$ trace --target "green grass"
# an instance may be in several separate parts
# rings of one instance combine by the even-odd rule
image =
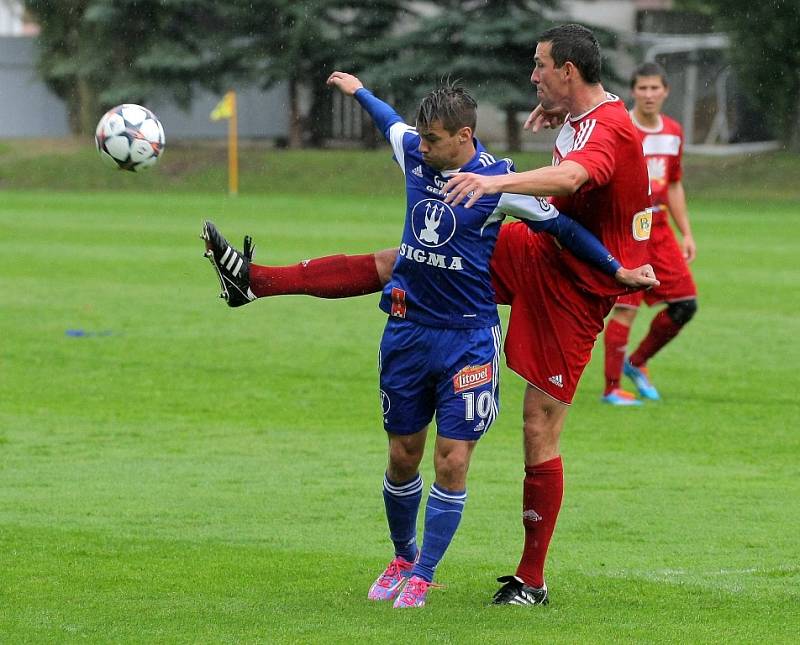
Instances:
[[[507,370],[503,375],[503,412],[474,455],[465,520],[437,575],[447,589],[433,591],[426,610],[400,613],[365,601],[366,590],[389,556],[380,490],[386,453],[377,393],[376,350],[384,319],[373,296],[339,302],[287,296],[231,311],[215,298],[217,286],[197,238],[202,218],[210,214],[230,237],[254,234],[260,260],[284,263],[324,253],[367,251],[396,244],[401,226],[398,178],[376,153],[331,152],[330,157],[356,165],[358,180],[329,163],[326,154],[275,153],[280,190],[266,171],[247,170],[253,183],[263,174],[262,194],[231,199],[211,193],[225,170],[163,167],[148,178],[110,173],[88,153],[71,177],[47,156],[14,154],[16,143],[0,147],[0,181],[5,188],[0,203],[0,334],[0,642],[194,642],[487,642],[795,642],[800,629],[798,548],[800,493],[798,265],[796,255],[800,218],[785,191],[753,208],[757,187],[734,175],[729,188],[710,178],[691,203],[700,253],[694,269],[701,295],[698,318],[651,366],[665,400],[632,411],[600,406],[601,350],[586,372],[563,436],[567,491],[548,566],[552,605],[533,609],[486,607],[497,575],[512,572],[520,551],[521,381]],[[82,177],[126,191],[58,192],[43,190],[50,183],[65,189]],[[651,312],[642,312],[634,334],[643,334]],[[433,481],[429,457],[422,476]]]
[[[104,172],[90,140],[0,140],[0,189],[60,191],[105,190],[138,192],[224,193],[227,189],[227,155],[225,147],[218,142],[198,141],[168,142],[164,157],[157,168],[143,173]],[[244,141],[240,148],[240,194],[247,195],[264,193],[374,196],[403,196],[403,191],[385,143],[374,151],[352,150],[283,150],[266,147],[263,143]],[[685,183],[691,198],[736,199],[756,204],[764,200],[800,201],[800,156],[785,152],[717,158],[690,156],[685,159]],[[549,164],[552,157],[546,153],[513,153],[518,169],[527,169]]]

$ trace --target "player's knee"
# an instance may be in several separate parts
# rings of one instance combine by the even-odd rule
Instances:
[[[558,454],[561,423],[552,416],[544,412],[540,415],[526,416],[523,423],[525,458],[525,462],[533,464],[542,462]]]
[[[667,314],[675,324],[682,326],[688,323],[694,316],[698,308],[696,299],[692,299],[669,303],[667,309]]]
[[[533,465],[543,462],[557,455],[559,450],[559,438],[568,409],[567,405],[556,400],[539,389],[532,385],[527,385],[523,406],[523,424],[525,463]]]
[[[627,327],[631,327],[636,317],[638,310],[632,307],[622,307],[616,306],[613,310],[613,320]]]
[[[450,490],[460,490],[464,488],[466,483],[466,477],[469,465],[469,453],[464,451],[451,451],[447,453],[436,452],[435,459],[436,481],[439,484]]]
[[[461,490],[466,487],[466,479],[468,467],[468,463],[449,459],[451,460],[441,461],[437,464],[436,471],[436,480],[438,484],[449,490]]]
[[[424,445],[414,441],[408,441],[405,437],[403,438],[390,440],[388,472],[393,481],[404,481],[416,474],[423,455]]]
[[[529,386],[526,392],[526,399],[523,412],[523,423],[525,458],[525,464],[537,464],[556,456],[559,452],[559,439],[568,408],[565,404],[558,402],[539,391]]]

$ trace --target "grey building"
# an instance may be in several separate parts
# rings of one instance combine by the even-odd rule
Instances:
[[[50,91],[36,73],[36,49],[35,36],[0,36],[0,91],[2,95],[0,102],[0,138],[57,137],[70,135],[66,107],[63,101]],[[289,122],[288,96],[284,86],[278,85],[266,91],[251,86],[236,88],[238,108],[238,133],[243,138],[280,140],[287,138]],[[146,104],[162,120],[169,139],[213,138],[224,137],[227,132],[226,122],[211,122],[209,115],[221,97],[199,89],[189,110],[185,111],[163,98],[156,98]]]
[[[0,138],[25,137],[57,137],[69,134],[66,110],[62,101],[51,92],[37,76],[35,66],[36,53],[34,39],[30,37],[0,36],[0,91],[2,95],[0,102]]]

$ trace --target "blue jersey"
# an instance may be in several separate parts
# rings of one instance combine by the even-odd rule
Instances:
[[[470,209],[462,203],[455,207],[444,203],[444,187],[450,177],[459,172],[495,175],[515,172],[510,159],[497,160],[474,138],[475,154],[461,169],[439,171],[426,164],[419,149],[420,135],[391,108],[362,87],[354,96],[368,112],[391,145],[397,162],[405,176],[407,201],[405,223],[397,260],[390,280],[384,288],[380,303],[381,309],[392,316],[435,327],[458,328],[482,328],[494,326],[499,322],[490,275],[489,264],[502,220],[509,215],[525,221],[535,230],[547,231],[579,257],[612,274],[620,265],[593,235],[574,221],[562,214],[544,198],[506,193],[482,196]]]
[[[490,175],[504,174],[514,170],[509,159],[496,160],[475,138],[475,155],[461,169],[439,171],[425,164],[419,149],[420,137],[416,130],[401,121],[390,126],[388,138],[394,151],[394,158],[405,174],[407,205],[404,229],[391,279],[384,289],[380,304],[380,308],[391,315],[431,326],[455,328],[478,328],[494,326],[499,322],[489,270],[489,264],[502,220],[507,215],[534,220],[554,219],[559,212],[545,200],[529,196],[501,194],[484,196],[470,208],[445,204],[443,188],[449,178],[458,172],[471,172]]]

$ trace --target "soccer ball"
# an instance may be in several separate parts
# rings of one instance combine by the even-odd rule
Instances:
[[[100,120],[96,129],[95,140],[98,152],[104,160],[118,168],[134,172],[154,165],[162,154],[165,143],[163,126],[154,114],[144,107],[134,104],[123,104],[109,110]]]

